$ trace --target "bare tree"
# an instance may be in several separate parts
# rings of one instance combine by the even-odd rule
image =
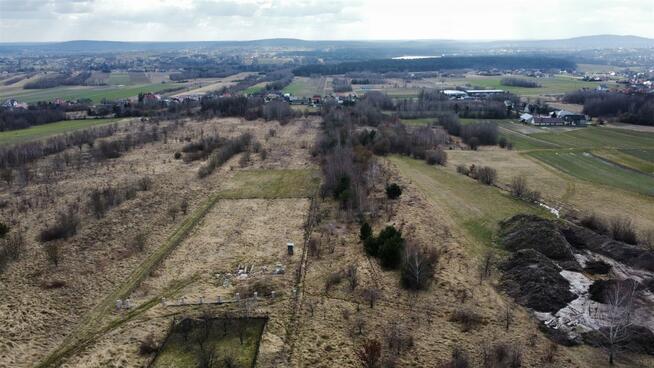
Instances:
[[[630,335],[630,329],[632,325],[633,302],[637,289],[637,283],[628,281],[620,281],[612,284],[606,291],[604,300],[606,304],[597,309],[594,314],[594,318],[600,322],[602,326],[598,331],[604,341],[604,346],[608,353],[609,364],[613,366],[615,356],[620,345],[629,339]]]
[[[438,252],[433,248],[422,248],[415,245],[410,245],[405,248],[404,260],[401,269],[401,277],[403,286],[409,289],[416,290],[422,290],[428,288],[434,276],[434,270],[439,258]]]
[[[504,323],[505,327],[505,330],[508,331],[512,322],[513,322],[514,318],[514,313],[515,305],[511,302],[507,302],[504,307],[503,311],[502,312],[502,319]]]
[[[487,279],[491,276],[494,263],[494,253],[488,249],[484,254],[480,263],[478,267],[479,279],[480,285]]]
[[[362,291],[362,295],[364,299],[365,300],[369,302],[370,308],[374,308],[374,306],[375,302],[379,299],[380,293],[378,289],[374,288],[367,288]]]
[[[347,267],[347,268],[345,272],[348,283],[351,291],[354,291],[358,285],[359,280],[358,279],[358,269],[356,264],[352,264]]]
[[[528,189],[526,178],[525,176],[521,175],[520,175],[513,178],[511,184],[511,193],[514,197],[521,198],[527,193]]]
[[[175,221],[179,210],[179,207],[177,206],[171,206],[167,211],[168,216],[170,217],[173,222]]]
[[[59,265],[60,261],[60,246],[57,242],[53,242],[51,243],[43,245],[46,256],[49,262],[56,267]]]
[[[367,339],[363,344],[360,349],[356,353],[358,358],[360,362],[364,368],[377,368],[381,367],[381,363],[382,349],[380,342],[376,340],[372,339]]]

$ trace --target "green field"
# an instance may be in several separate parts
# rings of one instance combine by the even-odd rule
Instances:
[[[263,82],[256,84],[247,88],[244,90],[243,91],[244,94],[254,94],[259,92],[265,89],[265,87],[267,84],[266,82]]]
[[[588,82],[570,77],[562,76],[558,76],[551,78],[536,78],[521,76],[516,76],[516,78],[532,81],[538,83],[541,87],[530,88],[507,86],[501,84],[501,80],[504,76],[498,76],[494,77],[476,77],[466,78],[465,82],[473,86],[478,86],[487,89],[501,89],[519,95],[528,96],[532,96],[548,94],[563,94],[567,92],[571,92],[583,88],[594,88],[604,83],[596,82]]]
[[[399,170],[402,175],[412,181],[434,204],[443,209],[452,220],[469,236],[472,244],[488,246],[492,244],[493,236],[497,229],[498,222],[518,213],[530,213],[548,216],[544,209],[513,198],[494,187],[483,185],[472,179],[441,167],[430,166],[421,160],[417,160],[403,156],[391,156],[390,160]],[[477,253],[484,248],[476,246],[472,250]]]
[[[233,178],[226,182],[222,191],[218,193],[219,197],[228,199],[235,198],[241,199],[246,198],[266,198],[270,199],[279,198],[307,198],[313,195],[319,183],[319,177],[316,171],[308,169],[282,169],[276,170],[260,169],[238,171]]]
[[[605,150],[593,150],[592,153],[597,156],[607,160],[611,161],[628,168],[650,174],[654,174],[654,160],[647,160],[630,153],[635,151],[642,152],[649,152],[650,155],[654,156],[654,150]]]
[[[107,79],[106,83],[110,85],[131,85],[130,77],[128,72],[111,72],[108,79]]]
[[[434,118],[418,118],[416,119],[401,119],[401,123],[402,123],[409,126],[428,126],[432,124],[436,119]]]
[[[76,130],[88,128],[93,126],[104,125],[114,123],[122,119],[84,119],[82,120],[68,120],[46,124],[34,126],[24,129],[10,131],[0,132],[0,145],[8,145],[33,140],[45,138],[59,134],[70,132]]]
[[[302,97],[311,97],[315,95],[324,95],[325,84],[326,82],[326,78],[317,78],[295,77],[291,83],[286,87],[283,90],[284,93],[289,93],[295,96]]]
[[[654,195],[654,176],[646,174],[630,169],[619,166],[614,163],[593,155],[589,152],[575,151],[549,150],[544,150],[540,151],[532,151],[527,154],[571,176],[587,181],[603,185],[612,186],[648,195]]]
[[[652,149],[621,149],[620,151],[625,153],[636,157],[642,160],[649,162],[654,163],[654,147],[650,148]]]
[[[521,150],[551,148],[597,149],[602,148],[633,149],[633,148],[650,149],[654,147],[654,133],[641,132],[623,129],[615,129],[596,127],[590,127],[571,130],[563,128],[553,128],[539,129],[543,132],[524,134],[520,133],[520,124],[503,121],[500,123],[501,131],[510,141],[514,142],[514,147]]]
[[[5,92],[0,94],[0,98],[7,98],[12,97],[22,102],[32,103],[40,101],[50,101],[56,98],[60,98],[65,100],[90,99],[94,102],[100,102],[104,99],[111,100],[134,97],[141,93],[153,92],[154,93],[169,89],[183,87],[185,84],[173,83],[148,84],[144,85],[122,87],[112,86],[99,86],[95,87],[85,86],[63,86],[45,89],[23,90],[14,93]]]
[[[213,351],[216,367],[222,367],[225,357],[230,356],[238,367],[252,367],[256,359],[261,335],[267,321],[263,318],[235,319],[226,320],[217,318],[205,320],[186,320],[190,328],[189,332],[184,333],[181,322],[173,327],[171,332],[151,366],[155,368],[192,368],[199,367],[200,347],[200,341],[206,351]],[[243,344],[241,344],[240,334],[243,330]]]

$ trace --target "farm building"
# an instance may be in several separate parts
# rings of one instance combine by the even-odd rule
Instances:
[[[451,99],[459,99],[468,97],[468,95],[466,92],[458,90],[443,90],[442,93]]]
[[[582,114],[574,113],[563,110],[562,110],[552,113],[552,117],[562,118],[567,125],[586,126],[589,119],[586,115]]]
[[[554,117],[533,117],[531,122],[530,123],[536,126],[562,126],[566,125],[565,121],[563,119]]]
[[[494,95],[502,94],[507,93],[503,90],[497,89],[490,89],[486,90],[466,90],[465,92],[471,97],[486,97]]]

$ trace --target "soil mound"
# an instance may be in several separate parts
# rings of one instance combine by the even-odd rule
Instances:
[[[511,258],[501,264],[500,268],[504,271],[501,280],[501,287],[520,304],[540,312],[548,312],[555,313],[577,297],[570,290],[570,284],[560,273],[560,268],[553,262],[538,251],[531,249],[523,249],[514,253]]]
[[[578,267],[572,251],[572,247],[561,233],[556,224],[551,221],[533,215],[519,214],[501,222],[499,233],[501,244],[508,250],[514,252],[523,249],[533,249],[551,259],[559,261],[571,261],[570,266]]]
[[[561,232],[571,246],[578,249],[587,249],[592,251],[612,258],[629,266],[654,272],[654,251],[647,250],[636,246],[617,241],[607,236],[599,234],[589,229],[571,224],[561,225]]]

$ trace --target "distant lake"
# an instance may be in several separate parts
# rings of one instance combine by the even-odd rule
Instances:
[[[414,55],[404,55],[406,56],[395,57],[391,59],[396,60],[409,60],[418,59],[435,58],[439,58],[442,56],[434,56]]]

